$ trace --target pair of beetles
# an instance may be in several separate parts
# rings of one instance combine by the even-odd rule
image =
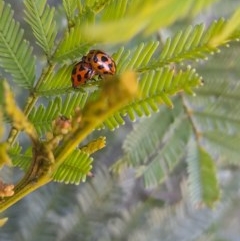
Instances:
[[[86,83],[89,80],[95,75],[97,75],[101,76],[109,74],[110,75],[114,75],[116,72],[116,65],[114,61],[109,55],[104,52],[100,50],[90,50],[88,54],[87,55],[82,57],[82,60],[75,65],[72,71],[72,75],[71,77],[72,83],[72,87],[75,88]]]

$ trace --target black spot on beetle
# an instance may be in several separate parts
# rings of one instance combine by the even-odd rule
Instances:
[[[97,63],[98,61],[98,59],[96,55],[94,55],[93,58],[94,63]]]
[[[108,74],[112,75],[112,73],[108,71],[104,71],[103,74]]]
[[[85,79],[89,78],[89,70],[88,72],[84,74],[84,78],[87,78]]]
[[[97,67],[99,70],[104,69],[104,66],[102,65],[100,65]]]
[[[104,62],[108,62],[109,59],[105,56],[103,56],[105,55],[101,56],[101,61]]]
[[[84,66],[81,64],[79,67],[79,71],[81,71],[85,70]]]
[[[80,82],[82,81],[82,77],[79,73],[77,76],[77,81]]]

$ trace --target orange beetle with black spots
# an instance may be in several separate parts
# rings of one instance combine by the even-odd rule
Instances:
[[[83,56],[82,61],[83,61],[90,64],[95,72],[95,74],[99,75],[101,75],[99,76],[108,74],[113,75],[116,73],[116,66],[115,62],[109,55],[104,52],[100,50],[90,50],[88,54],[85,56]]]
[[[95,75],[95,71],[92,68],[91,64],[87,63],[84,61],[79,61],[74,67],[72,71],[71,77],[72,85],[73,88],[77,88],[79,86],[84,84],[89,80]]]

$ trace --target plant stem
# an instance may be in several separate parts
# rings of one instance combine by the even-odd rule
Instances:
[[[67,137],[63,144],[58,147],[54,153],[44,144],[35,146],[36,150],[33,154],[33,163],[30,169],[15,187],[15,193],[13,196],[5,198],[0,202],[0,212],[5,210],[30,193],[51,181],[54,173],[63,162],[69,154],[71,154],[78,144],[82,141],[95,129],[101,124],[110,116],[130,102],[133,97],[137,95],[137,84],[136,77],[133,73],[128,73],[120,80],[114,79],[117,77],[111,79],[103,88],[98,99],[87,104],[82,112],[82,119],[77,129]],[[54,162],[50,159],[48,154],[54,154],[55,159]],[[46,164],[44,167],[44,162],[47,163],[51,163],[46,171]]]
[[[202,132],[198,131],[197,127],[194,122],[193,118],[193,114],[191,109],[189,108],[183,95],[180,92],[180,96],[182,101],[183,107],[187,116],[188,119],[192,127],[193,131],[196,141],[197,142],[199,143],[201,137],[201,133]]]
[[[34,191],[40,187],[50,182],[51,180],[52,179],[47,176],[43,176],[43,177],[37,180],[37,182],[28,183],[28,184],[24,186],[20,189],[15,192],[13,196],[5,198],[4,199],[2,202],[0,200],[0,212],[2,212],[4,211],[26,196],[30,193]]]

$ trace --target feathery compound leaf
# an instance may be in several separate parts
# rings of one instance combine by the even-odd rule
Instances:
[[[237,133],[240,127],[240,110],[238,105],[236,105],[236,99],[225,99],[221,97],[216,100],[216,99],[212,97],[203,96],[199,96],[190,104],[194,104],[194,108],[192,113],[195,119],[195,121],[199,128],[201,128],[201,131],[206,131],[219,130],[219,131],[231,134],[236,132]],[[212,101],[209,99],[212,98]],[[197,104],[195,103],[200,102]]]
[[[183,71],[175,72],[175,70],[170,68],[163,68],[158,71],[150,71],[143,74],[140,83],[140,91],[145,99],[150,97],[153,98],[159,96],[160,98],[165,95],[173,95],[180,91],[184,91],[190,94],[194,94],[191,89],[202,85],[202,77],[197,74],[195,70],[188,66],[187,70]],[[168,105],[163,98],[162,100]]]
[[[159,57],[156,62],[152,62],[152,67],[156,68],[160,65],[161,66],[167,64],[167,63],[178,62],[189,59],[193,60],[206,58],[209,54],[217,51],[219,47],[229,41],[235,40],[238,37],[234,35],[234,31],[236,32],[240,24],[234,26],[234,28],[231,28],[231,33],[223,34],[224,29],[228,29],[229,22],[222,19],[217,20],[219,21],[214,21],[209,27],[205,29],[203,24],[197,25],[194,27],[190,26],[183,31],[179,31],[173,38],[168,38]]]
[[[192,200],[195,205],[200,205],[204,204],[209,207],[213,207],[216,201],[218,201],[220,197],[220,190],[217,178],[216,168],[214,163],[210,155],[201,147],[196,144],[194,140],[191,140],[189,144],[188,150],[188,154],[187,159],[189,176],[188,181],[189,183],[190,193]]]
[[[163,103],[172,108],[174,106],[170,98],[170,96],[175,94],[181,91],[184,91],[190,94],[193,94],[192,88],[202,85],[202,78],[195,73],[195,69],[188,67],[186,71],[181,70],[177,74],[172,68],[162,68],[157,71],[149,71],[142,74],[139,83],[139,90],[141,94],[141,98],[135,100],[116,113],[105,121],[103,124],[112,130],[116,128],[120,125],[125,124],[122,116],[127,115],[133,122],[137,117],[148,116],[153,112],[158,111],[158,105]]]
[[[240,84],[233,79],[224,77],[222,79],[222,73],[217,73],[215,76],[209,79],[206,85],[199,89],[196,98],[184,96],[185,105],[192,117],[195,127],[204,141],[206,149],[214,156],[218,157],[227,163],[239,164],[239,136],[238,136],[240,125],[240,107],[236,104],[240,99]],[[234,76],[234,72],[229,73]],[[228,57],[226,61],[230,61]]]
[[[35,36],[40,47],[43,49],[47,56],[51,56],[52,46],[53,48],[55,38],[57,34],[56,23],[54,20],[54,13],[55,9],[46,4],[46,0],[39,1],[33,0],[25,0],[24,3],[26,8],[25,13],[26,16],[26,20],[32,28],[33,30],[34,36]]]
[[[71,82],[71,72],[73,67],[64,65],[57,70],[56,71],[52,71],[42,83],[39,87],[37,91],[38,94],[41,95],[48,96],[52,96],[62,94],[64,94],[69,91],[72,91]]]
[[[63,6],[66,13],[67,18],[70,25],[71,25],[71,23],[75,15],[75,12],[77,8],[77,0],[70,0],[72,1],[66,0],[61,1],[63,2]]]
[[[148,42],[139,44],[134,50],[130,51],[128,50],[124,51],[124,48],[119,49],[119,51],[113,55],[113,57],[117,64],[117,69],[118,73],[124,72],[124,71],[133,69],[137,71],[141,71],[141,69],[145,67],[148,64],[156,50],[160,42],[156,41],[150,41]]]
[[[186,146],[189,139],[190,133],[190,125],[183,116],[179,116],[175,118],[174,123],[169,126],[164,135],[162,142],[162,147],[158,149],[156,156],[147,164],[145,168],[142,168],[142,173],[146,187],[157,187],[161,182],[165,180],[172,171],[177,164],[179,163],[186,152]]]
[[[13,12],[11,9],[10,5],[5,5],[4,1],[0,0],[0,52],[0,66],[4,68],[6,72],[10,73],[12,76],[14,81],[20,86],[27,88],[31,88],[33,85],[35,77],[35,59],[33,56],[32,49],[27,41],[23,39],[23,31],[20,27],[18,22],[13,19]]]
[[[212,47],[208,44],[210,40],[216,33],[216,31],[219,31],[219,27],[224,23],[222,19],[214,23],[204,32],[204,24],[196,25],[194,28],[190,26],[185,31],[181,31],[176,34],[173,38],[168,38],[164,46],[159,58],[159,62],[179,62],[186,59],[195,59],[204,58],[212,51],[217,49]]]
[[[127,9],[128,0],[119,0],[117,1],[109,1],[110,3],[104,9],[103,15],[101,17],[102,20],[106,22],[107,21],[113,21],[119,19],[124,16],[125,13]]]
[[[217,34],[212,38],[210,42],[210,46],[214,46],[213,47],[224,44],[234,39],[239,38],[240,34],[239,30],[240,28],[240,9],[237,9],[236,11],[230,19],[225,23]]]
[[[34,107],[29,116],[29,120],[33,123],[37,131],[42,134],[46,132],[51,130],[52,122],[57,116],[62,115],[69,117],[72,115],[74,110],[78,107],[82,109],[85,104],[88,97],[88,95],[85,91],[85,93],[80,92],[76,94],[69,94],[64,98],[64,102],[60,97],[57,97],[52,100],[48,103],[47,107],[41,105],[37,107]]]
[[[215,131],[204,132],[202,133],[204,140],[208,146],[210,152],[214,154],[218,157],[225,163],[229,163],[233,164],[238,165],[240,164],[239,158],[240,154],[240,150],[239,145],[240,141],[240,137],[238,134],[234,135],[230,135],[220,131],[215,130]]]
[[[72,184],[78,184],[82,181],[84,182],[86,179],[86,177],[89,173],[92,168],[91,164],[93,160],[87,153],[77,150],[74,150],[72,154],[67,157],[63,164],[61,164],[53,175],[53,180],[59,182],[63,182],[67,184],[69,183]]]
[[[180,119],[182,122],[183,109],[179,100],[179,97],[174,102],[176,107],[172,110],[170,110],[164,106],[160,109],[159,113],[155,114],[150,118],[144,119],[137,125],[136,125],[134,130],[128,135],[123,144],[124,156],[119,162],[116,166],[122,165],[138,166],[146,163],[148,158],[154,154],[160,147],[164,141],[164,135],[165,139],[179,123],[178,123],[177,119]],[[176,134],[182,134],[177,132]],[[112,168],[115,169],[115,167]]]
[[[60,98],[58,97],[53,100],[55,101],[50,101],[47,107],[46,107],[42,104],[37,107],[34,107],[31,112],[29,116],[29,120],[34,124],[35,128],[39,134],[42,134],[47,132],[51,130],[52,122],[56,117],[60,115],[60,112],[59,107],[61,106],[62,102]]]
[[[81,109],[84,107],[87,101],[88,97],[89,96],[87,92],[81,93],[83,92],[78,92],[80,93],[72,94],[68,94],[64,100],[64,103],[65,104],[61,105],[61,112],[63,115],[70,116],[77,107]]]
[[[70,60],[78,59],[87,52],[87,51],[90,46],[89,42],[88,42],[83,38],[82,33],[82,28],[80,24],[76,24],[75,26],[71,28],[69,32],[66,32],[64,37],[57,49],[53,58],[56,62],[66,63]]]
[[[13,161],[13,165],[16,166],[25,171],[28,170],[29,167],[31,163],[32,153],[32,148],[28,148],[24,153],[21,152],[22,150],[21,146],[19,144],[15,144],[14,146],[10,148],[9,153]]]

